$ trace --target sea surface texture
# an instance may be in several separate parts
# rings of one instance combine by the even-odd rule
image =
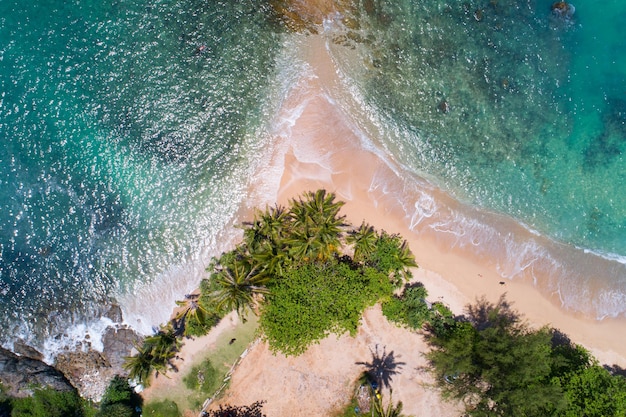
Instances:
[[[270,10],[257,1],[200,1],[193,0],[45,1],[3,0],[0,4],[0,292],[0,343],[8,347],[19,337],[50,354],[78,334],[95,333],[108,322],[99,318],[114,299],[122,303],[127,322],[144,332],[167,317],[167,305],[196,285],[206,264],[235,234],[231,221],[247,196],[249,180],[271,156],[271,122],[298,62],[286,58],[291,44],[307,38],[281,29]],[[327,39],[347,92],[360,104],[353,118],[380,151],[398,163],[409,182],[431,184],[454,198],[462,209],[447,212],[430,196],[406,204],[411,227],[454,238],[454,244],[494,258],[503,277],[513,279],[523,271],[552,278],[536,284],[559,296],[564,307],[599,318],[626,315],[626,36],[626,2],[615,0],[578,2],[562,13],[551,12],[551,1],[473,1],[359,0],[354,12],[329,17],[320,31]],[[522,237],[493,226],[504,218],[528,233]]]
[[[168,292],[180,297],[199,283],[197,273],[220,232],[231,219],[245,192],[246,180],[257,162],[264,135],[261,130],[268,80],[273,75],[273,52],[279,45],[266,13],[252,2],[177,1],[35,1],[9,0],[0,2],[0,310],[1,343],[8,345],[18,336],[38,346],[59,339],[57,333],[74,325],[76,334],[90,331],[80,326],[85,319],[97,317],[111,297],[134,293],[151,283],[160,297],[142,299],[143,313],[168,311]],[[167,283],[166,272],[180,268],[181,280]]]

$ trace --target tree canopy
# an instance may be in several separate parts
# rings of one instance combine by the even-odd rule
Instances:
[[[427,355],[437,382],[445,396],[463,400],[466,405],[466,413],[471,416],[568,416],[613,416],[626,415],[626,381],[620,376],[611,374],[603,368],[596,365],[585,350],[560,337],[560,332],[547,328],[531,329],[503,297],[496,304],[489,303],[484,298],[467,307],[466,315],[460,318],[445,332],[439,333],[430,327],[427,333],[428,341],[432,349]]]

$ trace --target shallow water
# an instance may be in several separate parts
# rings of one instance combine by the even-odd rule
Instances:
[[[290,120],[275,120],[275,112],[294,83],[307,81],[298,73],[307,67],[295,51],[308,37],[278,33],[267,12],[250,2],[157,1],[149,4],[129,0],[112,3],[50,1],[36,4],[13,0],[0,4],[0,141],[0,321],[2,344],[9,345],[16,335],[49,352],[87,332],[98,333],[107,322],[98,319],[112,298],[121,302],[128,323],[145,332],[166,319],[173,301],[196,285],[207,262],[238,234],[232,227],[233,215],[245,201],[249,180],[269,163],[271,134],[289,127]],[[622,192],[626,168],[622,153],[626,144],[626,58],[619,30],[626,21],[626,6],[616,0],[604,2],[602,9],[591,3],[576,4],[575,16],[567,22],[550,15],[550,2],[477,1],[463,3],[363,0],[355,16],[329,18],[323,31],[342,77],[343,87],[333,98],[364,136],[362,145],[373,148],[392,163],[401,181],[373,183],[382,198],[395,201],[414,230],[430,234],[442,244],[461,247],[492,261],[504,277],[551,277],[535,284],[546,292],[558,294],[564,307],[596,317],[623,315],[626,298],[626,194]],[[273,171],[254,197],[264,202],[276,185]]]

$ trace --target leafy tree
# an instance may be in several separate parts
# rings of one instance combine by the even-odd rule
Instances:
[[[16,398],[12,400],[12,405],[11,417],[83,417],[85,414],[85,404],[78,394],[73,391],[57,391],[49,389],[39,389],[35,390],[33,396],[24,398]]]
[[[399,282],[409,279],[412,275],[409,269],[417,266],[414,256],[411,252],[406,241],[403,241],[398,234],[391,235],[383,231],[379,236],[377,240],[375,249],[369,256],[365,258],[365,262],[381,271],[387,272]]]
[[[260,320],[260,326],[271,347],[286,354],[297,355],[305,351],[310,344],[319,341],[331,332],[339,334],[347,331],[355,334],[364,308],[375,303],[383,295],[391,294],[392,286],[386,274],[375,271],[371,268],[355,269],[349,264],[334,260],[323,264],[317,263],[305,264],[296,269],[288,270],[283,278],[272,283],[270,296],[263,308]]]
[[[560,388],[549,382],[552,370],[551,343],[551,333],[545,328],[535,331],[530,330],[511,309],[505,299],[501,298],[497,304],[492,304],[483,299],[473,306],[468,307],[468,322],[456,328],[454,333],[445,338],[430,333],[429,342],[433,349],[427,356],[433,366],[438,383],[446,395],[466,401],[468,416],[544,416],[564,408],[563,397]]]
[[[140,416],[137,410],[141,408],[142,401],[140,396],[136,394],[129,384],[127,379],[117,375],[110,382],[103,396],[100,406],[100,410],[95,417],[129,417]]]
[[[202,414],[206,417],[265,417],[261,410],[263,402],[258,401],[249,406],[238,406],[240,407],[230,405],[222,406],[217,410],[209,411]]]
[[[414,329],[420,329],[424,323],[429,320],[431,316],[431,312],[426,300],[427,292],[424,286],[420,283],[416,283],[411,285],[406,285],[400,297],[394,296],[390,300],[383,302],[382,307],[383,314],[391,321],[408,327]]]
[[[556,415],[563,417],[581,417],[626,416],[626,381],[622,376],[612,375],[604,368],[594,363],[594,364],[576,372],[564,375],[555,382],[564,392],[568,407]]]

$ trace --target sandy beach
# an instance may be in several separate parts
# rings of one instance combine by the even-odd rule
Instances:
[[[276,196],[265,196],[266,200],[283,204],[306,191],[322,188],[335,193],[345,204],[343,211],[354,226],[366,221],[380,230],[400,234],[406,238],[420,266],[413,276],[427,287],[430,300],[444,301],[455,313],[461,313],[465,305],[483,296],[494,302],[503,294],[533,327],[549,326],[560,329],[574,341],[588,349],[604,364],[626,367],[626,350],[623,335],[626,331],[626,321],[618,319],[597,320],[562,309],[557,296],[540,292],[530,277],[510,280],[501,277],[492,259],[474,256],[461,248],[447,246],[444,241],[420,233],[411,227],[411,221],[381,184],[402,186],[402,181],[386,161],[362,146],[358,131],[334,103],[333,94],[340,81],[322,35],[312,35],[307,39],[306,56],[314,76],[308,76],[305,83],[293,88],[276,120],[289,120],[288,127],[276,132],[276,147],[268,172],[281,172]],[[404,412],[408,415],[433,416],[452,416],[460,414],[456,405],[442,402],[424,365],[423,353],[428,348],[419,334],[394,327],[382,317],[379,306],[366,310],[357,337],[331,336],[297,358],[272,354],[264,342],[255,346],[233,374],[230,387],[214,406],[221,404],[247,405],[259,400],[266,401],[262,411],[269,416],[327,416],[340,409],[349,401],[355,380],[364,369],[355,363],[371,361],[372,350],[385,348],[404,364],[393,382],[393,400],[404,402]],[[194,354],[210,335],[184,347],[181,356]],[[256,201],[255,189],[261,188],[252,181],[249,201]],[[452,200],[442,192],[441,199]],[[293,117],[295,107],[299,109],[297,117]],[[242,211],[249,215],[250,206]],[[258,178],[268,174],[260,172]]]

